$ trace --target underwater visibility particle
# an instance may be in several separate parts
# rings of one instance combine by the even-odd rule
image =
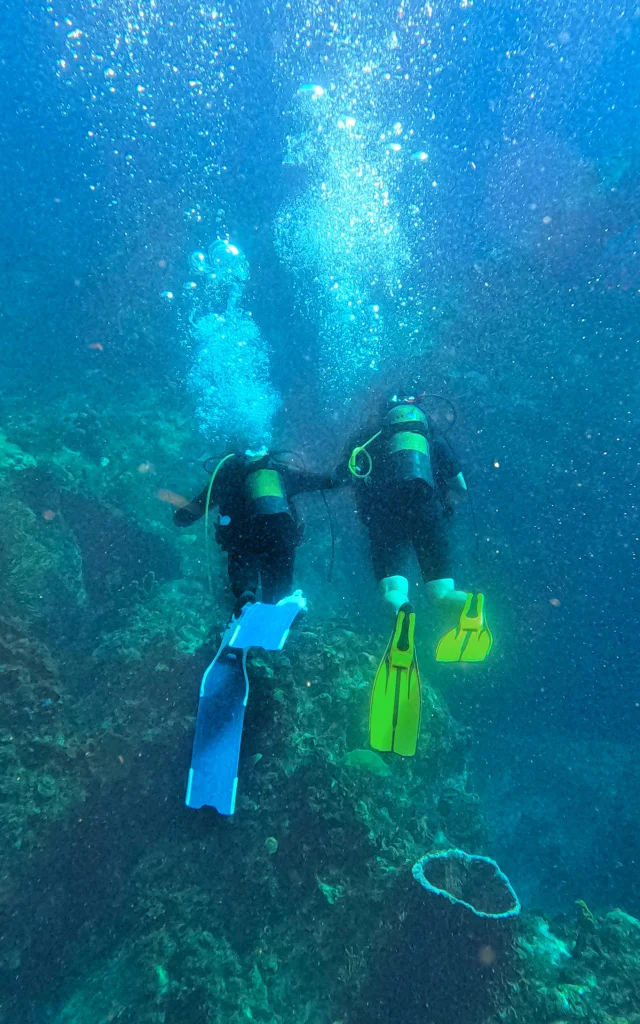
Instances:
[[[270,855],[274,855],[277,851],[279,846],[278,841],[275,837],[268,837],[264,843],[264,850]]]
[[[426,162],[428,159],[428,154],[423,151],[417,151],[412,154],[411,160],[417,162]]]
[[[310,84],[306,84],[298,88],[298,94],[309,94],[315,97],[322,97],[325,93],[324,88],[318,85]]]
[[[161,293],[160,297],[168,301],[170,301],[174,298],[174,294],[170,291],[166,290]]]

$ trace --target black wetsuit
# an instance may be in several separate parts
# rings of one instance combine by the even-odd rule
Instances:
[[[228,574],[234,596],[238,599],[254,597],[261,583],[263,602],[275,603],[292,592],[295,557],[295,550],[301,539],[301,531],[291,499],[298,493],[331,488],[331,478],[320,474],[303,472],[282,464],[269,454],[259,461],[236,455],[219,468],[211,491],[210,507],[218,507],[220,512],[216,529],[216,539],[228,555]],[[261,470],[277,474],[281,485],[278,500],[266,499],[267,512],[260,501],[252,500],[247,487],[247,479]],[[174,523],[180,527],[189,526],[205,515],[208,485],[199,496],[174,514]]]
[[[398,483],[392,478],[385,454],[385,437],[381,436],[365,448],[371,458],[371,473],[367,479],[355,479],[345,468],[353,448],[363,443],[380,429],[380,423],[369,431],[360,432],[357,439],[348,445],[336,477],[341,482],[351,479],[356,484],[356,503],[360,517],[368,529],[374,574],[378,581],[396,575],[408,576],[408,563],[412,547],[415,552],[423,578],[426,582],[453,577],[446,519],[448,511],[446,482],[459,475],[460,467],[437,428],[429,421],[429,453],[433,478],[433,487],[418,478]],[[360,455],[357,465],[361,466],[366,462]]]

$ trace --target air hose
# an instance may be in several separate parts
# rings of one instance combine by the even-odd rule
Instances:
[[[234,453],[230,453],[220,459],[213,472],[208,486],[205,507],[205,553],[210,594],[213,594],[213,581],[211,569],[209,530],[209,512],[212,489],[217,475],[222,466],[230,459],[234,457]]]

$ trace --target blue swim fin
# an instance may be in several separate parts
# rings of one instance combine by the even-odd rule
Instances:
[[[222,814],[230,815],[234,813],[238,777],[238,767],[245,709],[250,691],[246,668],[246,652],[251,647],[261,647],[267,650],[282,650],[292,623],[300,611],[306,609],[306,602],[299,591],[275,605],[256,603],[245,605],[239,618],[233,620],[227,628],[216,656],[204,674],[201,685],[192,756],[185,801],[190,808],[212,807]]]
[[[258,603],[247,604],[243,607],[241,616],[232,622],[230,629],[229,646],[245,650],[251,647],[260,647],[266,650],[281,650],[284,646],[291,626],[300,611],[306,610],[307,602],[299,590],[292,595],[282,600],[277,605]]]
[[[232,649],[224,643],[204,674],[201,685],[192,756],[185,802],[191,808],[198,809],[204,806],[214,807],[221,814],[232,815],[235,807],[240,749],[245,709],[249,692],[249,684],[246,672],[246,651]]]

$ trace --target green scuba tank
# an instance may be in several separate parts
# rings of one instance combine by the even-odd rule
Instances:
[[[291,508],[287,497],[283,479],[280,473],[276,469],[264,467],[256,467],[248,472],[245,478],[245,497],[251,517],[260,515],[285,514],[292,515]]]
[[[407,483],[415,480],[422,481],[430,488],[434,488],[434,479],[430,451],[428,422],[425,413],[415,405],[401,404],[391,409],[385,417],[382,431],[385,464],[389,479],[397,483]]]

